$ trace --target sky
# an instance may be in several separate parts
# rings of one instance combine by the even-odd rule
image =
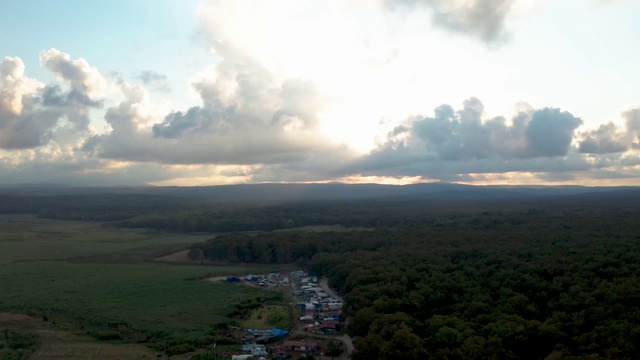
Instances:
[[[0,185],[52,183],[86,186],[157,185],[191,186],[245,183],[334,182],[402,184],[439,181],[483,185],[640,185],[640,29],[637,25],[640,3],[636,0],[279,0],[97,0],[0,0]]]

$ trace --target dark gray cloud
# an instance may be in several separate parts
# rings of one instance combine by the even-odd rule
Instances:
[[[423,153],[442,160],[459,160],[480,159],[495,156],[506,158],[523,158],[556,156],[567,155],[575,129],[582,124],[581,120],[566,112],[551,108],[540,109],[529,113],[521,113],[512,119],[511,125],[507,123],[503,117],[497,117],[483,122],[484,107],[478,99],[472,98],[465,101],[462,109],[456,112],[448,105],[443,105],[435,109],[433,117],[412,120],[409,124],[404,125],[404,135],[409,137],[409,144],[422,147]],[[390,142],[395,142],[398,138],[391,133]]]
[[[139,73],[138,78],[142,81],[144,85],[153,90],[161,92],[171,92],[171,89],[167,82],[167,76],[152,70],[146,70]]]
[[[528,156],[562,156],[567,154],[576,129],[582,124],[582,120],[573,116],[571,113],[552,108],[545,108],[534,112],[531,120],[527,125],[525,133],[529,148]]]
[[[147,71],[142,71],[139,76],[142,81],[147,85],[154,82],[159,81],[165,81],[167,78],[167,76],[154,71],[149,70]]]
[[[624,121],[624,126],[618,126],[611,122],[602,125],[594,130],[586,131],[581,134],[579,144],[579,149],[581,153],[598,154],[621,153],[633,149],[640,149],[640,108],[636,108],[625,111],[621,114]]]
[[[488,43],[494,43],[504,40],[508,37],[508,33],[505,27],[505,21],[513,7],[515,0],[469,0],[465,1],[445,0],[388,0],[388,3],[394,8],[410,8],[420,7],[428,9],[432,12],[433,23],[443,29],[477,38]]]
[[[233,117],[234,113],[234,107],[230,107],[219,109],[208,109],[200,107],[193,107],[185,112],[173,112],[166,116],[162,122],[153,125],[152,130],[153,136],[171,139],[176,139],[190,133],[195,134],[212,131],[212,127],[216,126],[215,131],[219,134],[226,134],[229,130],[228,125],[225,124],[225,120]]]
[[[610,122],[602,125],[597,129],[586,132],[582,134],[582,138],[579,144],[579,152],[584,153],[601,154],[623,152],[627,151],[628,147],[627,134],[620,133],[618,127],[614,124]]]
[[[567,112],[552,108],[545,108],[517,114],[509,123],[502,117],[485,120],[483,116],[484,108],[481,102],[474,97],[464,102],[462,109],[455,111],[450,105],[443,105],[436,108],[432,117],[424,117],[413,118],[392,130],[388,135],[386,141],[368,155],[345,167],[345,173],[360,173],[397,176],[428,176],[444,180],[448,180],[461,174],[472,173],[512,172],[581,171],[588,169],[588,164],[577,156],[567,161],[566,156],[571,155],[571,145],[575,130],[583,123],[580,119]]]

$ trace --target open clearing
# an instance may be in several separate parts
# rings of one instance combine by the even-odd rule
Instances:
[[[117,345],[97,341],[86,335],[113,330],[113,324],[121,324],[125,332],[134,332],[146,338],[167,338],[175,343],[205,341],[216,323],[231,321],[227,316],[234,305],[260,297],[272,296],[273,292],[261,288],[223,282],[203,281],[209,277],[283,271],[287,266],[217,264],[190,264],[152,261],[157,257],[182,251],[190,244],[210,238],[211,234],[188,235],[167,233],[144,229],[125,229],[106,227],[102,223],[48,220],[26,215],[0,215],[0,310],[14,313],[0,317],[0,324],[21,322],[38,331],[43,331],[36,321],[43,323],[48,334],[58,334],[59,330],[74,334],[71,338],[64,333],[50,337],[41,336],[42,343],[48,350],[33,355],[33,359],[66,358],[135,359],[136,354],[155,357],[156,353],[139,344]],[[45,315],[49,322],[41,321]]]
[[[287,307],[280,305],[266,305],[253,311],[248,319],[240,321],[241,327],[249,329],[269,329],[274,328],[291,329],[291,315]]]
[[[75,360],[88,359],[108,360],[113,359],[146,359],[155,358],[160,353],[140,344],[116,344],[105,342],[99,342],[92,338],[76,331],[62,330],[55,326],[50,322],[46,322],[38,318],[18,313],[12,313],[2,312],[0,316],[0,329],[13,331],[21,333],[35,333],[39,338],[39,343],[29,358],[40,360],[67,359]],[[187,355],[171,357],[175,359],[186,359]]]
[[[146,229],[125,229],[105,226],[98,222],[84,222],[41,219],[31,215],[0,215],[0,265],[12,262],[23,261],[44,260],[77,259],[90,258],[83,261],[140,261],[147,260],[183,249],[191,244],[211,238],[212,234],[200,234],[194,235],[169,233]]]

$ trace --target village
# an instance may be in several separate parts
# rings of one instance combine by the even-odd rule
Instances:
[[[240,352],[228,352],[223,355],[230,355],[232,360],[291,359],[324,359],[337,358],[341,355],[346,355],[352,347],[351,342],[347,335],[343,335],[344,326],[342,314],[343,301],[328,288],[326,281],[300,270],[289,273],[274,273],[263,275],[248,274],[242,277],[230,276],[226,278],[226,282],[237,283],[244,283],[250,286],[262,287],[268,290],[282,290],[289,304],[293,323],[291,329],[274,328],[270,329],[236,329],[242,333],[237,335],[241,344]]]

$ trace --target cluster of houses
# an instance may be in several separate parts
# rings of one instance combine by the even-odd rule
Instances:
[[[246,274],[243,278],[236,276],[230,276],[226,278],[227,282],[240,282],[244,280],[248,282],[256,284],[258,286],[263,287],[269,289],[277,289],[279,285],[282,286],[286,286],[290,285],[290,279],[288,274],[276,273],[272,273],[268,275],[262,275]]]
[[[311,356],[312,357],[319,351],[320,347],[318,342],[312,341],[284,341],[281,345],[273,346],[270,349],[272,355],[274,359],[279,359],[296,358],[301,355]]]
[[[294,289],[294,295],[305,300],[297,303],[297,307],[300,309],[301,313],[299,320],[304,323],[304,330],[315,333],[330,334],[340,333],[342,329],[341,319],[343,303],[338,299],[327,294],[317,283],[317,277],[303,273],[299,276],[300,281]]]
[[[270,330],[247,329],[242,339],[242,343],[241,350],[244,355],[234,355],[238,359],[243,359],[242,356],[251,356],[255,359],[266,358],[270,352],[273,359],[285,359],[296,358],[301,355],[312,356],[316,354],[320,348],[319,343],[314,341],[285,341],[278,345],[270,346],[268,350],[265,344],[280,340],[287,336],[289,332],[285,330],[275,328]]]
[[[340,300],[327,294],[318,284],[318,278],[301,271],[289,273],[274,273],[266,275],[246,275],[242,278],[229,276],[226,281],[235,282],[246,281],[262,287],[274,289],[280,286],[292,286],[293,293],[298,300],[297,306],[300,310],[299,319],[302,323],[302,328],[311,333],[331,334],[342,333],[341,317],[343,304]],[[243,354],[239,355],[233,355],[233,359],[239,360],[250,359],[265,359],[269,357],[275,359],[286,359],[297,358],[302,355],[313,357],[320,352],[320,342],[312,340],[283,340],[290,332],[275,328],[270,330],[248,329],[243,330],[241,350]],[[269,347],[270,343],[277,343]]]

